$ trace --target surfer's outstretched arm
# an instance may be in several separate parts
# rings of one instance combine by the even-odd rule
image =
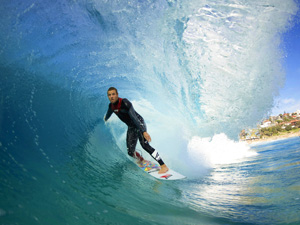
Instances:
[[[113,111],[110,106],[109,106],[108,110],[105,116],[104,115],[104,120],[105,122],[109,119],[113,112]]]

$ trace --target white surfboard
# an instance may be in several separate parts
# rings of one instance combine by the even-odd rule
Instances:
[[[154,177],[158,179],[165,180],[175,180],[187,178],[185,176],[171,169],[169,169],[166,173],[158,174],[159,169],[160,171],[160,166],[150,161],[144,160],[144,162],[143,163],[139,162],[137,162],[137,164],[141,169],[149,174]]]

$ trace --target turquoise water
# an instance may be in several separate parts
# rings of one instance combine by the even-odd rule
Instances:
[[[5,149],[1,151],[1,224],[152,224],[299,224],[300,218],[299,214],[300,202],[299,196],[300,188],[299,180],[300,176],[300,138],[296,137],[252,147],[258,154],[238,163],[220,165],[210,169],[197,178],[190,178],[178,181],[158,181],[143,172],[116,149],[106,152],[97,145],[106,141],[100,139],[95,142],[91,141],[87,146],[78,147],[68,154],[67,160],[63,160],[59,157],[55,158],[56,164],[51,164],[38,152],[30,153],[30,158],[9,154]]]
[[[10,1],[3,0],[0,9],[0,224],[155,224],[299,224],[299,161],[300,139],[294,138],[252,146],[237,142],[238,133],[243,128],[254,125],[271,110],[274,98],[283,84],[285,74],[281,67],[281,60],[284,53],[280,47],[281,36],[290,26],[297,11],[297,6],[294,1],[186,1]],[[168,166],[189,177],[185,180],[163,182],[150,177],[138,168],[127,156],[125,143],[126,127],[114,116],[104,125],[103,118],[108,106],[106,91],[109,86],[117,86],[120,96],[131,100],[135,108],[145,119],[155,147]]]

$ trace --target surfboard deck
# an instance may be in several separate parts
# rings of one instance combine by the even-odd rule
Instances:
[[[158,174],[159,169],[160,171],[160,166],[157,164],[150,161],[144,160],[144,162],[137,162],[137,164],[141,169],[149,174],[154,177],[158,179],[165,180],[175,180],[187,178],[185,176],[169,168],[169,169],[166,173]]]

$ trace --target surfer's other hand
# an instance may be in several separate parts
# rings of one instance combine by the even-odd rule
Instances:
[[[151,138],[149,134],[146,132],[144,132],[143,135],[145,139],[149,142],[151,142]]]

